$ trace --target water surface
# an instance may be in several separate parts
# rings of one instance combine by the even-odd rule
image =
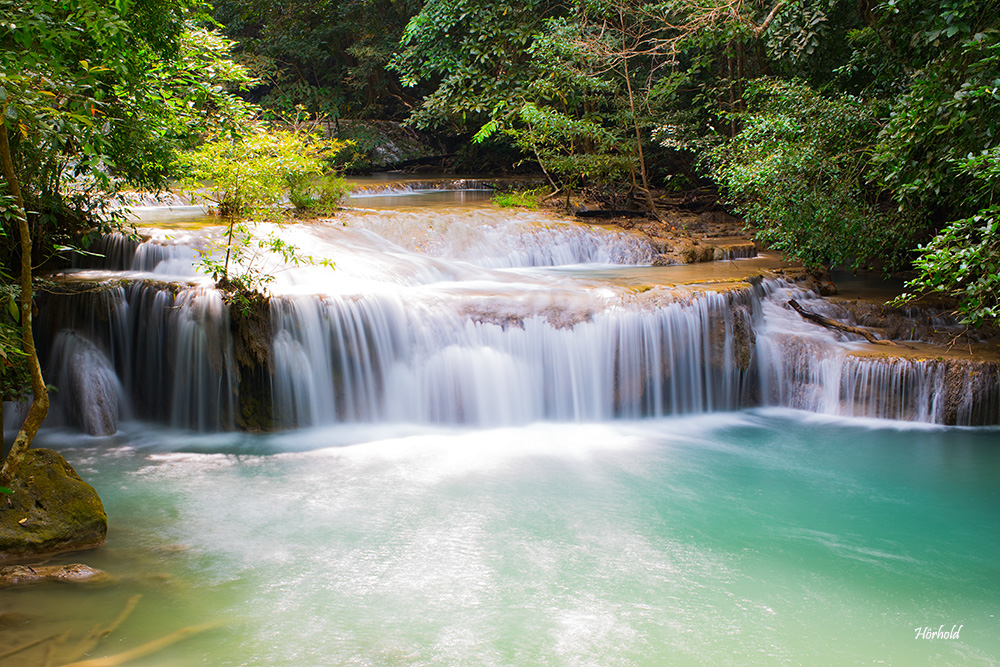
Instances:
[[[118,436],[101,440],[50,432],[42,438],[59,446],[105,500],[111,525],[107,548],[59,560],[82,560],[115,573],[120,583],[95,590],[48,585],[3,592],[0,611],[26,614],[30,627],[88,629],[96,617],[111,619],[134,591],[145,595],[136,611],[102,650],[112,654],[187,625],[217,620],[221,626],[139,663],[151,665],[492,665],[995,664],[1000,658],[1000,504],[1000,432],[830,418],[792,411],[755,411],[682,418],[478,429],[389,426],[345,426],[264,436],[237,434],[201,435],[126,425]],[[962,626],[958,640],[915,640],[916,627]]]

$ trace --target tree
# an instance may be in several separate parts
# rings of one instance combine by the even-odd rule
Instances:
[[[226,74],[181,48],[185,31],[199,41],[191,19],[197,16],[198,0],[79,0],[69,3],[58,0],[0,0],[0,149],[0,165],[6,187],[0,236],[19,239],[18,245],[4,243],[0,275],[19,274],[21,347],[27,359],[33,397],[27,416],[0,473],[0,482],[10,480],[47,412],[48,397],[34,345],[31,326],[33,263],[40,263],[60,247],[59,240],[87,228],[115,220],[107,202],[122,182],[155,187],[165,180],[164,168],[173,152],[191,137],[211,128],[203,122],[192,123],[192,118],[204,119],[209,108],[238,114],[240,103],[217,85]],[[202,32],[200,43],[209,41]]]
[[[889,193],[873,181],[874,168],[869,157],[880,131],[878,107],[852,96],[826,97],[803,83],[764,78],[749,82],[747,89],[748,110],[734,115],[742,130],[732,139],[706,152],[704,158],[717,182],[724,187],[728,201],[757,229],[758,238],[772,247],[811,266],[835,264],[856,269],[874,267],[890,270],[901,267],[917,241],[927,239],[927,230],[899,213]]]
[[[22,349],[26,356],[32,391],[32,399],[25,419],[0,470],[0,485],[7,487],[48,412],[48,392],[43,378],[33,337],[31,316],[33,288],[32,282],[31,237],[26,213],[11,155],[7,132],[7,108],[4,104],[3,114],[0,118],[0,167],[8,188],[19,234],[21,247],[20,308],[21,337]]]
[[[265,108],[287,116],[292,114],[297,105],[302,105],[308,112],[333,118],[398,117],[418,101],[403,91],[397,77],[385,67],[396,53],[403,28],[423,3],[418,0],[222,0],[215,3],[214,16],[225,25],[225,33],[239,41],[239,57],[260,79],[251,96]]]
[[[273,276],[257,264],[256,249],[265,250],[282,255],[286,263],[313,263],[312,257],[300,254],[297,248],[286,243],[273,233],[265,239],[255,239],[244,219],[279,219],[283,213],[280,207],[286,195],[297,209],[321,210],[328,214],[339,205],[350,189],[342,178],[329,172],[328,162],[345,146],[345,142],[324,138],[311,131],[308,125],[298,130],[280,130],[258,123],[246,128],[240,136],[223,137],[178,155],[179,170],[185,174],[186,187],[193,193],[212,202],[219,213],[229,223],[225,239],[217,248],[225,251],[224,260],[211,253],[203,257],[202,266],[221,288],[264,293]],[[231,272],[231,262],[240,268]]]

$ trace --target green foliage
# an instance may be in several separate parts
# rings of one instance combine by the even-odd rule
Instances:
[[[178,170],[185,174],[184,187],[195,194],[213,203],[223,218],[242,218],[246,217],[273,218],[280,216],[279,205],[294,187],[297,195],[305,196],[307,180],[321,175],[326,165],[325,158],[333,154],[343,146],[334,140],[324,140],[306,133],[255,126],[241,136],[211,141],[178,156]]]
[[[792,77],[803,79],[813,86],[822,90],[836,86],[841,89],[853,87],[853,83],[842,68],[846,66],[853,54],[851,39],[853,32],[864,28],[859,10],[860,4],[854,0],[822,0],[811,2],[792,0],[780,5],[768,28],[762,35],[768,58],[777,69]]]
[[[924,293],[944,294],[958,299],[957,311],[961,316],[963,322],[975,326],[1000,321],[1000,206],[993,206],[969,218],[949,223],[930,243],[920,248],[921,256],[913,263],[920,274],[906,284],[907,288]],[[904,293],[896,303],[904,303],[914,300],[918,294]]]
[[[515,4],[482,0],[428,0],[419,13],[408,22],[401,40],[402,51],[389,66],[399,73],[406,87],[428,82],[435,87],[410,117],[410,122],[421,128],[451,126],[463,129],[469,120],[480,126],[498,106],[504,109],[511,100],[529,99],[528,88],[538,74],[537,63],[530,55],[530,49],[541,32],[545,19],[561,9],[559,4],[548,0],[528,0]]]
[[[803,84],[761,78],[748,86],[749,111],[737,115],[743,129],[734,139],[710,151],[706,157],[715,179],[724,187],[735,206],[758,230],[758,238],[778,250],[812,265],[831,263],[858,268],[867,267],[890,268],[899,264],[919,229],[880,203],[881,192],[868,181],[868,154],[880,128],[873,108],[853,97],[825,98]]]
[[[305,175],[290,179],[289,194],[289,199],[295,208],[297,213],[303,215],[318,215],[327,216],[331,215],[342,206],[343,202],[353,189],[353,185],[338,175],[329,175],[316,178]]]
[[[33,232],[38,264],[72,241],[74,234],[94,226],[106,229],[121,225],[125,218],[113,205],[113,196],[123,184],[156,189],[163,184],[174,152],[206,133],[217,131],[245,113],[243,102],[226,92],[226,86],[246,82],[245,74],[226,59],[227,44],[190,22],[199,17],[197,0],[153,0],[137,3],[102,0],[0,0],[0,97],[15,164]],[[0,265],[16,266],[16,245],[0,251]]]
[[[941,54],[915,75],[908,91],[894,102],[888,123],[882,133],[874,157],[888,186],[892,188],[904,210],[915,212],[925,211],[939,219],[970,215],[984,207],[988,201],[980,193],[969,190],[973,180],[963,166],[966,158],[1000,145],[1000,31],[979,32],[954,48]]]
[[[239,40],[239,60],[248,66],[260,80],[251,94],[265,108],[287,116],[299,104],[312,113],[332,118],[397,117],[416,101],[401,90],[397,77],[384,68],[397,51],[399,39],[406,24],[422,5],[421,0],[285,0],[221,0],[214,3],[214,16],[225,26],[226,35]]]
[[[0,345],[0,401],[20,400],[24,397],[30,386],[27,362],[28,356],[21,347],[20,310],[17,302],[21,292],[16,286],[0,283]]]
[[[957,299],[957,310],[964,322],[975,326],[1000,322],[1000,206],[994,205],[997,188],[1000,183],[1000,148],[996,146],[960,162],[959,173],[970,182],[965,195],[969,202],[978,201],[985,207],[970,217],[948,223],[928,244],[919,248],[920,256],[913,262],[919,276],[907,283],[908,292],[897,299],[898,303],[910,302],[925,293],[942,294]]]
[[[267,286],[274,280],[273,267],[266,264],[268,256],[279,256],[285,266],[315,263],[310,255],[304,255],[273,232],[261,239],[253,233],[254,223],[246,223],[245,218],[278,220],[283,217],[282,203],[287,196],[295,207],[304,212],[326,215],[334,211],[349,191],[348,184],[339,176],[323,174],[327,164],[326,160],[343,148],[344,142],[322,138],[307,131],[276,130],[257,123],[241,136],[224,138],[206,143],[178,157],[179,170],[186,174],[185,188],[214,203],[222,217],[230,220],[226,235],[202,256],[201,270],[211,276],[220,288],[237,295],[252,292],[266,294]]]
[[[593,120],[574,117],[550,107],[540,107],[533,103],[525,103],[504,119],[496,119],[484,125],[474,137],[473,142],[482,141],[499,131],[511,137],[516,145],[526,152],[533,153],[546,172],[564,182],[575,183],[582,181],[606,181],[628,172],[631,157],[620,150],[621,137]]]
[[[533,210],[538,209],[543,192],[543,189],[530,189],[528,190],[513,190],[495,193],[491,200],[497,205],[502,208],[527,208]]]

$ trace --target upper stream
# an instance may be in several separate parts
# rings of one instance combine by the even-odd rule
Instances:
[[[115,617],[132,594],[144,596],[126,622],[90,655],[115,654],[184,627],[213,621],[213,628],[133,665],[534,665],[601,666],[792,664],[988,665],[1000,662],[1000,504],[1000,430],[1000,399],[1000,376],[918,353],[888,357],[804,320],[784,305],[790,297],[819,313],[831,307],[814,293],[780,280],[745,280],[781,260],[767,255],[694,267],[652,267],[656,251],[637,233],[493,208],[483,194],[416,192],[411,188],[373,190],[331,221],[255,228],[258,240],[275,235],[313,260],[295,265],[253,243],[243,267],[271,274],[269,305],[228,304],[197,267],[225,231],[191,211],[147,210],[139,241],[113,235],[40,298],[36,329],[48,381],[57,386],[50,419],[36,442],[60,450],[105,499],[111,528],[106,548],[54,560],[85,562],[113,573],[116,583],[96,588],[43,585],[0,592],[0,648],[60,634],[77,637]],[[915,639],[917,628],[963,627],[955,639]],[[0,660],[0,666],[45,664],[42,648]],[[17,409],[6,405],[8,429]]]

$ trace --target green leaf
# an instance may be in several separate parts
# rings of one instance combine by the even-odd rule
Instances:
[[[0,494],[12,494],[13,490],[9,488],[4,486],[0,486]]]

